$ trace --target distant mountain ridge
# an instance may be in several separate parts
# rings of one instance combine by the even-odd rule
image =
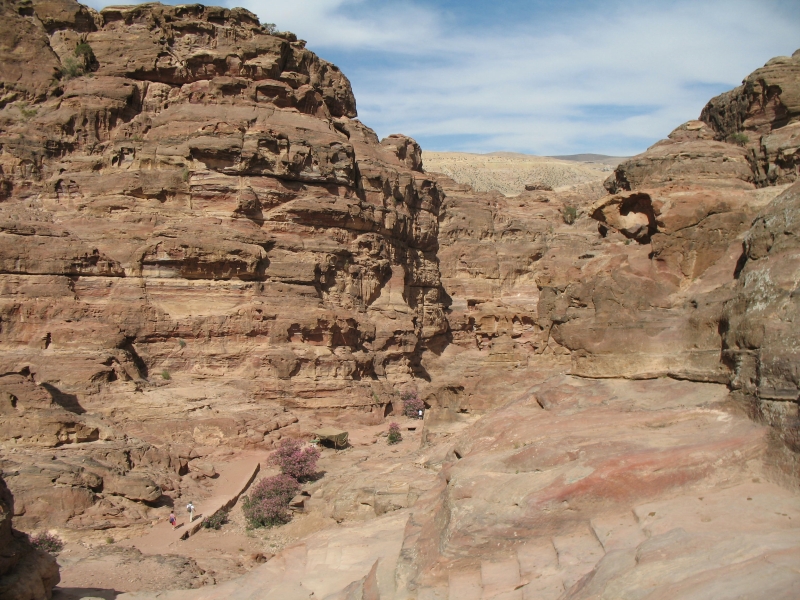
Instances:
[[[614,156],[590,153],[579,153],[581,154],[563,155],[559,155],[549,156],[552,158],[570,161],[600,163],[615,166],[631,157],[623,156]]]
[[[599,191],[602,195],[602,183],[621,159],[616,159],[611,163],[604,163],[599,161],[585,162],[574,160],[569,161],[558,158],[510,152],[494,152],[486,154],[477,154],[453,152],[437,152],[423,151],[423,166],[426,171],[442,173],[458,182],[470,185],[477,191],[485,191],[496,190],[508,196],[513,196],[523,192],[526,184],[537,183],[544,184],[554,189],[563,187],[596,183]]]

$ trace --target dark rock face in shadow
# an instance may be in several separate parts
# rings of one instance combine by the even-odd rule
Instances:
[[[60,581],[59,568],[53,556],[32,546],[27,535],[12,528],[12,519],[14,503],[13,497],[0,474],[0,597],[4,600],[38,600],[42,598],[51,598],[53,587]]]

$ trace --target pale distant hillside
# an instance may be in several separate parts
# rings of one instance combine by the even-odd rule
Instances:
[[[609,176],[614,167],[615,157],[603,157],[604,161],[597,160],[601,155],[591,155],[591,161],[583,162],[574,158],[562,159],[506,152],[497,152],[489,154],[476,154],[452,152],[437,152],[423,151],[423,168],[429,172],[443,173],[458,182],[467,184],[479,191],[497,190],[507,196],[513,196],[523,192],[526,184],[540,183],[556,189],[564,189],[575,185],[601,182]]]

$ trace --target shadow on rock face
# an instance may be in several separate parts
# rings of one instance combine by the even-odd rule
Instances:
[[[53,590],[52,600],[77,600],[87,598],[101,598],[104,600],[113,600],[121,593],[110,589],[88,588],[57,588]]]
[[[76,395],[62,392],[56,387],[48,383],[42,383],[41,386],[52,396],[53,402],[70,412],[74,414],[85,414],[86,410],[81,406]]]

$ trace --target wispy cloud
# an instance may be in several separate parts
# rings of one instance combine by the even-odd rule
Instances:
[[[500,149],[549,154],[595,151],[612,154],[636,154],[686,120],[697,117],[703,105],[713,95],[738,84],[743,77],[773,56],[792,53],[800,44],[800,15],[795,1],[765,0],[724,0],[659,2],[638,0],[546,2],[542,0],[503,0],[499,2],[440,0],[389,2],[378,0],[228,0],[228,5],[243,5],[261,18],[308,40],[308,47],[340,66],[351,79],[358,103],[360,118],[382,136],[401,131],[418,139],[426,148],[486,152]]]

